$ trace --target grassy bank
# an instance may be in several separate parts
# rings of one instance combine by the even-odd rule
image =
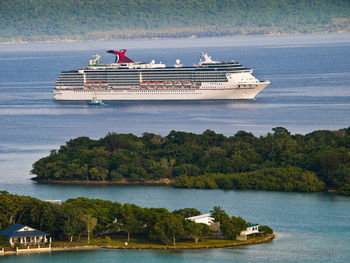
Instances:
[[[67,242],[69,241],[64,242],[54,241],[52,244],[52,251],[59,251],[82,250],[105,249],[174,249],[178,250],[187,249],[203,249],[226,248],[232,247],[252,245],[265,243],[273,240],[275,236],[274,234],[269,234],[271,235],[250,238],[246,241],[231,240],[215,239],[209,239],[202,242],[194,243],[189,241],[187,242],[178,242],[176,246],[167,246],[160,243],[154,242],[148,240],[142,239],[131,239],[127,246],[125,243],[125,239],[119,239],[115,238],[111,239],[99,238],[95,238],[91,239],[90,243],[87,242],[87,239],[83,238],[79,241]],[[3,255],[11,255],[16,254],[16,251],[7,249]],[[34,251],[28,250],[28,252],[20,252],[23,253],[41,253],[47,251]]]
[[[138,238],[132,238],[127,245],[125,244],[126,238],[113,238],[109,239],[103,238],[92,238],[89,244],[86,239],[81,239],[81,241],[75,241],[71,242],[65,241],[64,242],[54,241],[52,245],[53,250],[68,250],[91,249],[105,248],[114,249],[198,249],[221,248],[230,247],[251,245],[264,243],[272,241],[276,235],[272,234],[270,235],[250,238],[246,241],[231,240],[217,239],[206,239],[205,241],[199,242],[196,244],[192,241],[187,241],[177,242],[176,246],[167,246],[161,243],[144,239]]]

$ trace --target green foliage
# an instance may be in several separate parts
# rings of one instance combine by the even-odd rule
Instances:
[[[143,221],[142,223],[143,213],[144,213],[141,207],[135,206],[137,205],[124,204],[120,220],[119,221],[119,225],[121,229],[128,233],[128,237],[127,241],[129,242],[130,238],[130,234],[134,234],[141,233],[143,229]]]
[[[71,242],[78,240],[82,234],[88,234],[88,243],[93,232],[97,235],[106,231],[115,231],[127,235],[128,242],[131,234],[142,238],[155,240],[167,245],[176,245],[176,240],[182,240],[193,239],[196,244],[201,239],[209,238],[212,232],[208,225],[185,220],[185,216],[197,214],[198,210],[194,208],[189,208],[176,210],[172,213],[164,208],[143,208],[133,204],[127,204],[121,205],[120,203],[96,199],[90,199],[81,197],[67,200],[60,205],[55,205],[32,197],[13,195],[6,192],[0,192],[0,229],[3,229],[16,223],[30,226],[47,232],[56,240],[68,240]],[[246,227],[246,222],[240,217],[230,217],[219,207],[214,207],[212,213],[216,220],[222,224],[224,235],[231,239],[234,239],[234,234],[242,229]],[[43,223],[47,218],[50,218],[49,222]],[[42,221],[40,218],[46,215]]]
[[[184,225],[185,236],[186,236],[194,240],[195,244],[197,244],[200,238],[205,239],[203,238],[208,238],[212,233],[213,232],[208,225],[201,223],[197,223],[190,221],[186,221]]]
[[[184,233],[183,222],[183,218],[180,216],[172,214],[169,214],[156,223],[154,227],[150,236],[152,239],[161,240],[165,245],[169,245],[172,243],[174,247],[176,244],[176,238],[180,238]]]
[[[74,235],[78,235],[82,232],[83,228],[83,223],[82,219],[83,217],[83,213],[81,209],[77,207],[71,205],[67,203],[68,204],[62,204],[59,208],[59,212],[60,218],[62,221],[62,230],[63,234],[67,236],[71,243],[73,241]]]
[[[241,231],[245,230],[247,228],[248,224],[243,218],[239,217],[235,217],[233,216],[230,218],[228,214],[219,206],[215,206],[211,212],[215,220],[215,222],[220,222],[220,227],[223,234],[227,239],[230,239],[235,240],[237,235],[239,235]]]
[[[259,232],[262,232],[266,234],[273,234],[273,229],[266,225],[263,225],[259,226]]]
[[[248,189],[261,190],[284,191],[288,192],[292,191],[301,192],[313,192],[322,191],[326,185],[316,177],[314,173],[300,169],[302,168],[292,167],[287,167],[285,168],[263,168],[260,170],[236,174],[209,174],[202,176],[195,177],[181,176],[174,180],[174,186],[182,188],[201,188],[213,189],[217,188],[226,189]]]
[[[39,160],[33,164],[32,173],[37,175],[38,180],[88,180],[98,181],[121,180],[138,181],[163,178],[173,179],[174,187],[206,189],[246,189],[307,192],[323,191],[325,188],[338,190],[339,193],[346,194],[350,180],[350,128],[336,131],[317,131],[304,135],[293,135],[286,129],[282,127],[277,127],[265,136],[256,137],[252,134],[242,131],[237,132],[234,136],[226,137],[213,131],[208,130],[200,134],[172,131],[165,137],[149,133],[145,133],[140,137],[130,134],[119,134],[111,133],[99,140],[92,140],[86,137],[81,137],[71,140],[57,151],[53,150],[50,155]]]
[[[194,35],[201,36],[209,36],[247,34],[330,32],[349,30],[349,20],[350,6],[348,0],[303,0],[297,1],[289,0],[285,1],[271,0],[266,1],[248,0],[229,0],[225,1],[217,0],[191,0],[187,1],[169,0],[158,1],[154,0],[147,1],[129,0],[131,1],[113,0],[109,1],[105,0],[96,1],[84,0],[36,0],[26,1],[18,0],[6,1],[2,0],[0,7],[0,41],[18,40],[22,41],[51,39],[49,40],[80,39],[150,37],[186,37]]]
[[[90,243],[90,237],[93,230],[96,227],[97,223],[97,218],[93,217],[89,214],[84,214],[86,215],[83,215],[82,219],[85,224],[87,233],[88,233],[88,243]]]
[[[195,216],[200,215],[200,211],[198,209],[194,208],[186,208],[182,209],[174,210],[173,213],[176,214],[180,215],[186,218]]]
[[[215,206],[212,211],[210,211],[212,215],[213,219],[214,217],[215,222],[220,222],[222,223],[226,221],[229,221],[230,219],[226,212],[222,209],[221,208],[220,206]]]
[[[238,235],[239,235],[241,231],[245,230],[247,228],[248,224],[243,218],[239,217],[234,217],[234,216],[230,218],[228,219],[230,220],[225,220],[222,222],[220,222],[220,225],[223,233],[226,238],[229,239],[235,240],[237,236]]]

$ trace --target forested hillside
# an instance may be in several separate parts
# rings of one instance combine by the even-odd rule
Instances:
[[[41,159],[34,163],[32,173],[37,175],[37,180],[54,180],[113,181],[124,180],[135,181],[164,178],[172,179],[176,187],[197,188],[248,189],[267,190],[311,192],[324,190],[325,186],[345,194],[350,192],[350,128],[334,131],[317,131],[304,135],[291,135],[289,131],[282,127],[278,127],[265,136],[256,137],[251,133],[240,131],[233,136],[227,137],[209,130],[201,134],[172,131],[165,137],[150,133],[145,133],[140,137],[130,134],[110,134],[98,140],[93,140],[87,137],[80,137],[69,141],[58,150],[52,150],[50,155]]]
[[[64,40],[69,39],[104,39],[123,38],[166,37],[208,36],[247,34],[292,33],[350,31],[350,0],[268,0],[264,1],[254,0],[190,0],[186,1],[178,0],[128,0],[102,0],[96,1],[82,0],[0,0],[0,41]]]

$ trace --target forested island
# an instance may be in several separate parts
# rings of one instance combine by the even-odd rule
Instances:
[[[288,0],[284,1],[274,0],[259,1],[255,0],[190,0],[186,1],[172,0],[151,0],[147,1],[133,0],[126,1],[118,0],[101,0],[97,1],[83,0],[33,0],[29,1],[14,0],[10,1],[1,1],[0,10],[0,42],[80,40],[134,38],[185,37],[220,36],[227,35],[274,34],[337,32],[350,31],[350,5],[348,0]]]
[[[248,238],[247,242],[236,240],[241,231],[246,229],[249,223],[239,216],[230,216],[218,206],[214,207],[211,213],[218,227],[215,231],[208,224],[197,223],[185,218],[197,215],[201,212],[194,208],[185,208],[171,212],[164,208],[145,208],[132,204],[122,204],[110,201],[97,199],[90,199],[82,197],[70,199],[60,204],[56,204],[31,197],[10,194],[5,191],[0,191],[0,230],[15,224],[26,225],[46,232],[54,239],[52,247],[79,247],[89,245],[114,248],[192,248],[221,247],[254,244],[268,241],[273,238],[273,230],[268,226],[259,226],[259,233]],[[8,240],[0,235],[0,247],[8,247]]]
[[[52,150],[50,154],[34,163],[31,173],[38,176],[32,179],[42,182],[68,182],[139,183],[146,184],[151,182],[158,183],[165,180],[172,183],[175,187],[209,189],[248,189],[282,191],[315,192],[329,190],[342,194],[350,195],[350,128],[342,129],[335,131],[319,130],[305,135],[297,134],[293,135],[286,129],[282,127],[272,128],[273,132],[259,138],[248,132],[238,131],[234,136],[226,136],[207,130],[201,134],[197,134],[172,130],[167,136],[163,136],[145,132],[141,137],[131,134],[123,134],[109,133],[103,138],[96,140],[85,137],[80,137],[70,140],[58,150]]]

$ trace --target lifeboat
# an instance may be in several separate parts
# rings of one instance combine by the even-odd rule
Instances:
[[[147,86],[152,86],[157,85],[157,82],[140,82],[140,85]]]
[[[192,82],[191,81],[185,81],[182,83],[186,86],[188,86],[192,85]]]
[[[85,85],[88,86],[106,86],[109,84],[106,82],[86,82]]]

